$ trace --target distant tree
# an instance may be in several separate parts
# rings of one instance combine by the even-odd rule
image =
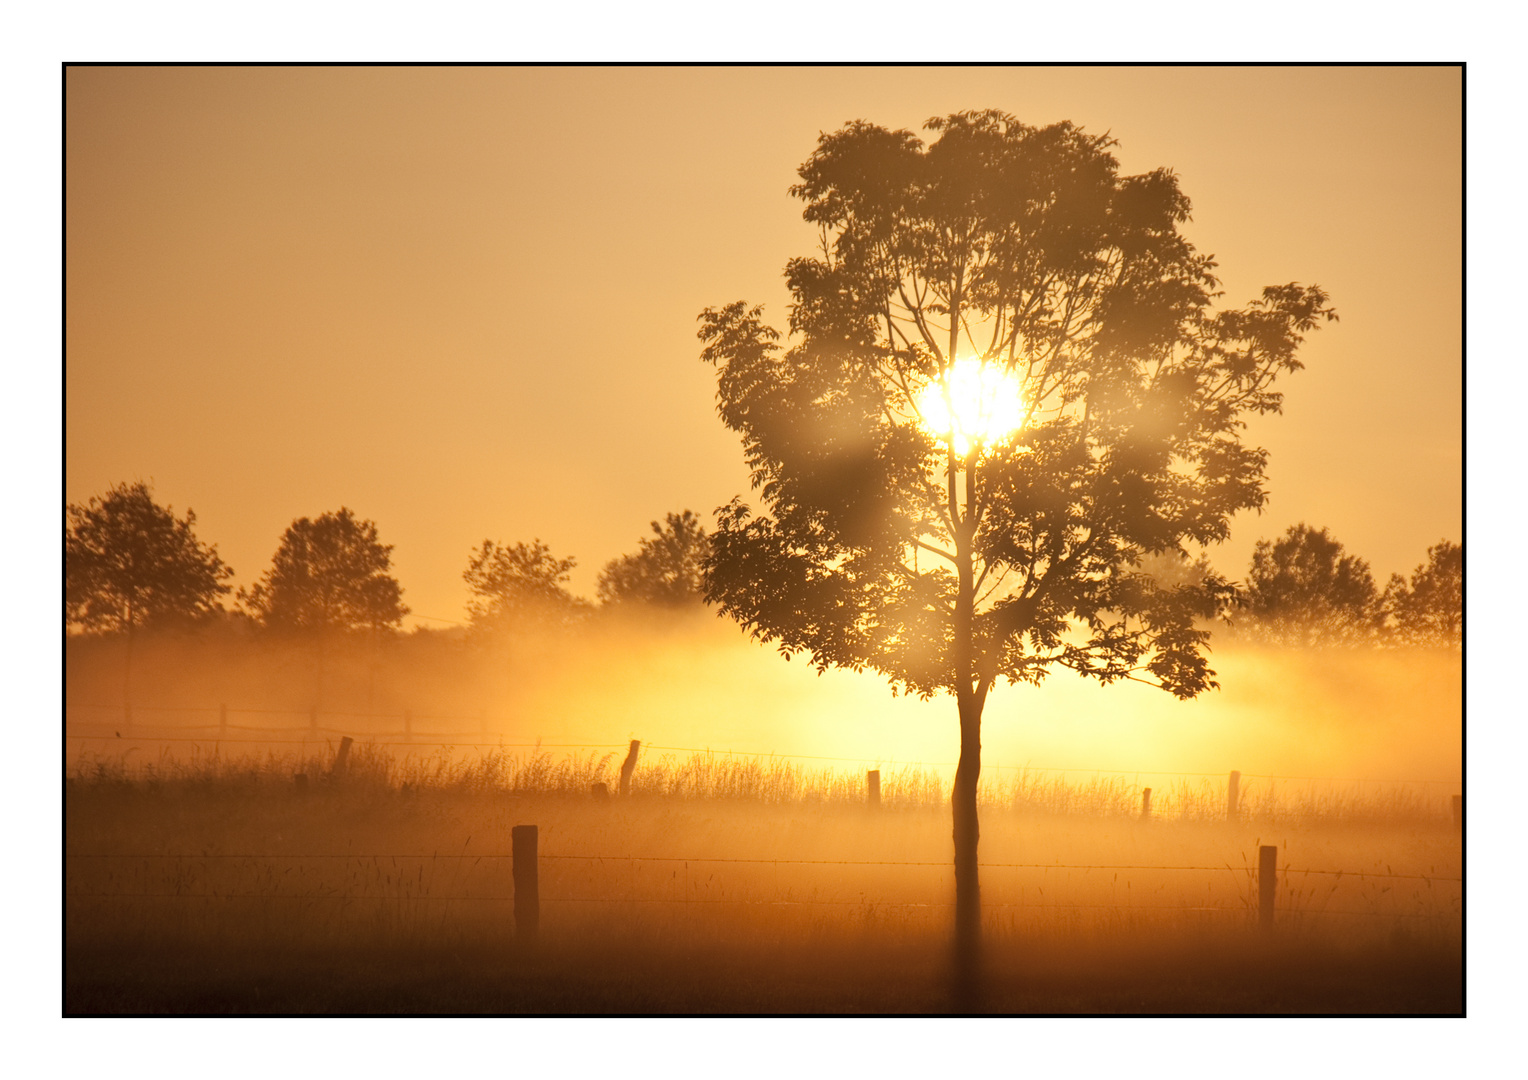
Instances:
[[[1463,623],[1463,546],[1443,539],[1428,549],[1428,561],[1417,567],[1409,581],[1397,573],[1392,576],[1381,598],[1380,604],[1389,638],[1399,644],[1462,647]]]
[[[502,544],[487,539],[473,553],[463,577],[473,594],[468,607],[471,628],[476,632],[522,629],[538,626],[569,626],[579,621],[590,608],[589,602],[572,594],[565,585],[577,563],[574,557],[559,559],[537,538],[530,543]]]
[[[979,959],[978,794],[983,706],[997,681],[1037,684],[1054,668],[1109,682],[1136,678],[1188,699],[1215,685],[1196,621],[1223,610],[1233,591],[1219,578],[1167,589],[1132,568],[1143,554],[1222,542],[1236,513],[1263,505],[1265,451],[1240,441],[1246,415],[1279,411],[1275,379],[1298,368],[1302,335],[1335,316],[1319,286],[1273,285],[1246,308],[1213,312],[1215,263],[1178,232],[1191,207],[1170,170],[1122,176],[1109,139],[1064,123],[1035,128],[993,110],[930,119],[931,142],[858,120],[820,138],[792,190],[820,235],[820,253],[788,262],[790,347],[743,301],[700,314],[703,358],[718,370],[718,414],[741,438],[763,514],[738,499],[720,510],[706,565],[707,600],[786,655],[806,653],[814,666],[877,670],[901,691],[954,696],[961,744],[952,794],[957,992],[969,1003]]]
[[[1253,555],[1242,613],[1236,624],[1253,637],[1281,645],[1309,646],[1374,643],[1381,620],[1376,586],[1366,561],[1345,553],[1343,546],[1325,528],[1317,529],[1301,523],[1290,527],[1278,541],[1259,540]]]
[[[313,519],[299,518],[285,531],[269,569],[258,584],[240,594],[246,605],[267,629],[323,633],[395,629],[410,609],[401,602],[402,588],[390,572],[391,545],[381,544],[375,522],[356,518],[349,509],[342,508]]]
[[[703,604],[704,584],[703,562],[709,550],[706,532],[692,511],[686,510],[681,514],[668,513],[662,525],[657,520],[650,523],[653,536],[642,539],[636,552],[621,556],[607,563],[597,579],[597,596],[602,604],[637,602],[658,606],[676,607]]]
[[[139,628],[183,625],[208,618],[222,609],[218,598],[231,591],[226,582],[233,572],[217,555],[216,546],[205,546],[194,536],[195,513],[188,509],[184,518],[176,518],[169,507],[157,505],[146,483],[120,484],[85,504],[66,507],[65,624],[95,631],[124,631],[130,635]]]

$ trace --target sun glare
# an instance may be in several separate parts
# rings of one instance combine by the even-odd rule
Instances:
[[[956,456],[966,457],[974,446],[981,447],[1002,440],[1019,429],[1024,421],[1021,386],[1018,380],[999,368],[976,359],[962,359],[955,362],[942,379],[928,384],[919,395],[918,406],[925,427],[940,438],[952,441]]]

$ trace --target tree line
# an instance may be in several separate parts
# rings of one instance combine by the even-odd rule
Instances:
[[[376,522],[357,517],[349,508],[294,521],[281,536],[270,567],[253,586],[236,590],[228,583],[234,571],[196,535],[194,510],[181,517],[155,501],[148,484],[122,483],[85,504],[67,506],[65,626],[93,634],[195,628],[226,617],[243,618],[270,632],[395,632],[409,611],[391,567],[391,545],[382,544]],[[1408,577],[1394,573],[1381,589],[1365,560],[1349,553],[1329,530],[1300,523],[1276,539],[1259,541],[1227,622],[1237,638],[1295,647],[1386,645],[1461,647],[1463,634],[1463,546],[1441,539]],[[557,556],[541,539],[509,544],[486,539],[470,552],[463,577],[469,588],[468,629],[475,633],[497,633],[525,627],[573,627],[598,609],[637,604],[665,610],[705,604],[710,537],[696,514],[686,509],[653,522],[635,550],[608,561],[597,578],[595,602],[574,594],[568,586],[577,558]],[[1203,555],[1193,563],[1176,554],[1144,557],[1132,569],[1169,589],[1220,578]]]
[[[194,629],[228,618],[246,619],[266,631],[286,633],[395,632],[409,611],[391,567],[392,545],[382,543],[376,522],[358,517],[347,507],[312,518],[298,518],[282,533],[270,567],[254,585],[236,590],[228,583],[234,572],[196,533],[194,510],[181,517],[155,501],[150,487],[142,481],[115,485],[106,494],[66,508],[65,623],[72,632],[133,634],[141,630]],[[574,625],[597,606],[569,591],[568,582],[577,560],[555,556],[547,545],[538,540],[509,544],[486,540],[471,552],[463,577],[472,593],[467,610],[470,631],[493,632],[529,625]],[[686,510],[653,522],[636,550],[609,561],[596,580],[599,607],[641,604],[668,609],[701,603],[707,534],[694,512]]]

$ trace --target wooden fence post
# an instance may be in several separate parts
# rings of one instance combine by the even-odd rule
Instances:
[[[343,736],[331,770],[331,777],[336,780],[343,778],[347,770],[349,753],[352,743],[352,738],[348,736]]]
[[[619,793],[622,797],[629,795],[631,777],[637,762],[641,743],[637,740],[631,740],[628,753],[621,767],[619,783]]]
[[[867,804],[870,809],[879,809],[881,804],[880,775],[880,770],[871,770],[866,772],[867,784]]]
[[[1274,914],[1277,878],[1276,865],[1278,847],[1270,845],[1261,845],[1260,851],[1258,877],[1259,887],[1259,911],[1260,923],[1263,930],[1271,930],[1274,924]]]
[[[1143,789],[1142,794],[1142,801],[1140,817],[1142,821],[1150,820],[1151,811],[1151,801],[1152,789],[1148,787]]]
[[[1239,784],[1241,775],[1239,771],[1232,770],[1229,775],[1227,794],[1227,822],[1235,822],[1239,814]]]
[[[1463,814],[1462,795],[1457,794],[1452,797],[1452,810],[1453,822],[1456,829],[1462,829],[1463,821]]]
[[[515,825],[512,830],[512,871],[514,891],[514,912],[517,940],[528,944],[536,938],[539,928],[539,890],[537,856],[538,829],[537,825]]]
[[[411,711],[405,709],[404,716],[404,738],[405,742],[411,742],[412,738],[412,720]]]
[[[227,708],[226,703],[221,703],[219,709],[219,739],[226,738],[227,732]]]

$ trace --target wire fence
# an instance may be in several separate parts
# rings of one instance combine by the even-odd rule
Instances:
[[[336,888],[318,892],[149,890],[120,888],[70,889],[67,900],[227,900],[442,902],[513,903],[514,893],[454,893],[368,892]],[[67,853],[64,859],[79,862],[123,862],[240,860],[269,867],[283,862],[312,861],[381,864],[402,861],[471,863],[513,861],[514,855],[503,853],[129,853]],[[733,905],[757,907],[792,907],[953,909],[953,902],[932,900],[903,901],[864,898],[560,896],[539,896],[541,903],[632,905]],[[949,870],[948,861],[769,858],[612,854],[539,853],[538,860],[606,863],[741,864],[764,866],[911,868]],[[1246,916],[1251,912],[1246,902],[1158,904],[1154,903],[1072,903],[1053,901],[983,900],[984,910],[1162,912]],[[1250,879],[1251,869],[1222,865],[1166,865],[1131,863],[1037,863],[979,862],[984,870],[1172,872],[1226,874],[1239,884]],[[1381,872],[1363,870],[1283,867],[1277,873],[1286,884],[1295,876],[1323,875],[1363,882],[1411,880],[1463,886],[1462,876]],[[1456,920],[1462,918],[1461,900],[1438,899],[1447,910],[1411,911],[1360,910],[1308,905],[1294,908],[1287,914],[1408,919]]]
[[[328,738],[347,737],[379,746],[434,747],[468,750],[547,750],[620,751],[628,748],[628,743],[578,743],[512,742],[487,738],[487,717],[389,712],[354,712],[214,706],[132,706],[79,703],[66,705],[65,742],[115,744],[127,741],[173,744],[311,746]],[[923,769],[953,769],[958,762],[885,758],[871,755],[855,757],[643,743],[644,751],[714,755],[718,757],[775,761],[816,761],[879,767],[888,766]],[[1227,772],[1159,769],[984,763],[984,771],[1095,777],[1206,778],[1227,776]],[[1459,779],[1310,776],[1239,772],[1243,780],[1459,788]],[[307,716],[308,724],[288,727],[250,726],[227,721],[231,715]],[[219,719],[206,724],[144,726],[143,720],[155,713],[204,713]],[[402,729],[363,730],[357,726],[335,727],[318,724],[319,717],[403,721]],[[477,722],[476,731],[415,730],[412,722]],[[70,721],[70,712],[122,717],[122,724],[109,719]],[[178,734],[192,731],[214,733],[203,735]],[[82,726],[100,730],[87,732]]]

